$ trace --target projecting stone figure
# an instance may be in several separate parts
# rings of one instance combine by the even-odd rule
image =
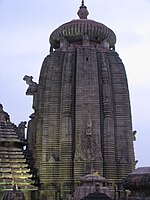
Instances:
[[[34,116],[30,121],[30,127],[28,130],[28,138],[32,138],[33,146],[30,139],[29,151],[33,148],[33,156],[35,160],[35,164],[40,182],[41,199],[46,196],[53,200],[58,196],[65,200],[72,193],[76,184],[78,183],[80,176],[88,173],[92,170],[96,170],[107,179],[112,188],[116,185],[121,183],[121,180],[129,174],[134,168],[135,161],[134,156],[132,127],[129,94],[126,75],[124,66],[118,55],[114,50],[116,39],[115,33],[103,24],[87,19],[88,12],[83,0],[78,13],[80,18],[64,24],[58,28],[51,34],[50,38],[51,52],[45,59],[42,66],[38,86],[36,89],[36,110]]]
[[[10,117],[8,113],[3,111],[3,107],[1,103],[0,106],[0,123],[5,123],[10,122]]]

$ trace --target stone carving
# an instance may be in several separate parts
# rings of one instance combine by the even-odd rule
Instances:
[[[33,95],[33,105],[32,106],[35,111],[36,109],[36,100],[37,100],[36,96],[38,84],[35,82],[34,83],[32,79],[34,78],[31,76],[25,75],[23,79],[25,82],[26,80],[26,84],[29,85],[29,86],[26,92],[26,95]]]
[[[55,161],[55,159],[53,155],[51,155],[49,159],[50,164],[51,163],[54,163]]]
[[[89,14],[89,13],[86,6],[84,5],[84,1],[82,1],[82,4],[79,9],[78,13],[77,13],[80,19],[87,19],[87,17]]]
[[[5,123],[10,122],[10,117],[7,112],[3,111],[3,107],[1,103],[0,106],[0,122]]]
[[[135,160],[135,167],[137,165],[138,161],[139,160]]]
[[[101,150],[100,150],[99,146],[92,133],[92,122],[89,116],[85,125],[85,132],[82,133],[81,140],[81,142],[82,143],[78,144],[75,155],[75,160],[78,161],[85,161],[86,163],[87,168],[90,168],[91,171],[93,163],[94,162],[98,160],[102,160]]]
[[[100,47],[103,48],[107,48],[108,50],[110,45],[109,44],[109,40],[107,38],[105,39],[100,43]]]
[[[128,163],[125,157],[121,157],[119,162],[122,163]]]
[[[94,142],[87,139],[86,138],[85,142],[82,143],[81,147],[81,151],[83,155],[83,159],[88,160],[94,160],[95,157],[97,144]]]
[[[63,36],[60,40],[60,47],[61,49],[65,49],[68,48],[69,44],[69,43]]]
[[[133,136],[133,141],[136,141],[136,135],[137,131],[135,130],[132,132]]]
[[[33,82],[33,77],[31,76],[25,75],[23,79],[25,82],[26,80],[26,84],[29,85],[29,86],[26,92],[26,95],[34,95],[37,91],[37,83],[35,82]]]
[[[90,119],[89,121],[86,125],[86,135],[88,136],[92,135],[92,121]]]
[[[27,122],[25,121],[24,121],[20,122],[20,124],[18,125],[18,129],[20,133],[21,138],[25,138],[25,130]]]
[[[53,163],[57,162],[56,161],[54,155],[50,154],[46,154],[45,158],[46,160],[46,162]]]
[[[83,35],[83,37],[82,42],[84,46],[89,46],[90,44],[90,40],[88,35]]]

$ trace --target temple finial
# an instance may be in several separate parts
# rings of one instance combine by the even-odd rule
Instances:
[[[87,19],[87,17],[89,13],[86,6],[84,4],[84,0],[82,0],[81,6],[80,7],[78,13],[77,13],[80,19]]]
[[[84,6],[84,0],[82,0],[82,4],[80,5]]]

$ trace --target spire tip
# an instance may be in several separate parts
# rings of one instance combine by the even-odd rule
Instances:
[[[84,6],[84,0],[82,0],[82,1],[81,5]]]
[[[89,13],[86,6],[84,4],[84,0],[82,0],[81,5],[79,9],[78,13],[77,13],[80,19],[87,19],[87,17]]]

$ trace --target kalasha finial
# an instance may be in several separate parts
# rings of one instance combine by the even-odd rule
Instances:
[[[82,4],[80,5],[84,6],[84,0],[82,0]]]
[[[77,13],[80,19],[87,19],[87,17],[89,13],[86,6],[84,4],[84,0],[82,0],[81,6],[80,7],[78,13]]]

